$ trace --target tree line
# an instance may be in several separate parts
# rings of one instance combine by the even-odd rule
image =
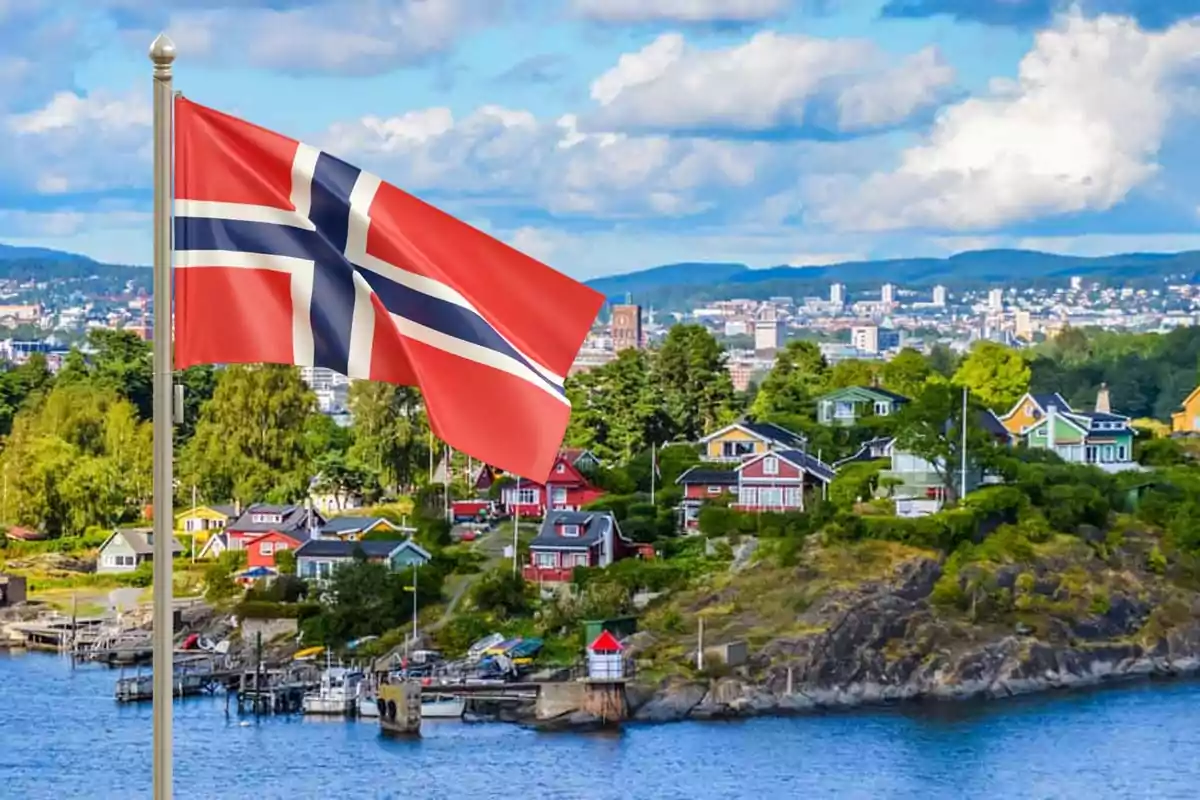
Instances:
[[[962,356],[939,344],[928,355],[906,348],[888,362],[849,360],[830,365],[813,342],[793,340],[780,351],[772,368],[744,392],[734,392],[720,343],[702,325],[674,325],[658,349],[622,351],[611,363],[569,378],[566,387],[574,408],[565,444],[588,448],[609,465],[633,465],[648,478],[650,447],[692,442],[741,417],[776,423],[809,437],[810,450],[828,463],[852,454],[867,437],[896,434],[898,427],[947,433],[939,416],[956,407],[953,393],[968,387],[974,404],[1003,413],[1026,391],[1060,391],[1076,407],[1090,408],[1100,384],[1109,385],[1114,409],[1129,416],[1165,419],[1195,385],[1200,354],[1200,331],[1186,327],[1164,334],[1128,334],[1068,329],[1050,342],[1024,352],[981,341]],[[358,381],[348,389],[353,425],[343,429],[317,410],[316,397],[291,366],[192,367],[176,376],[185,387],[184,417],[176,427],[177,507],[200,502],[295,502],[315,488],[376,500],[417,490],[428,481],[428,467],[442,446],[432,438],[418,389]],[[151,499],[151,346],[128,331],[93,330],[83,349],[73,349],[53,376],[43,355],[0,373],[0,470],[3,474],[2,521],[61,535],[137,521]],[[917,400],[907,418],[869,417],[851,429],[816,424],[816,399],[835,388],[876,385]]]

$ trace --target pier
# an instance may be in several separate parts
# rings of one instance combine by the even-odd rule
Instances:
[[[215,656],[197,655],[193,652],[176,653],[174,684],[175,697],[183,697],[214,693],[225,685],[237,673],[220,667]],[[122,675],[116,683],[115,697],[118,702],[125,703],[151,701],[153,696],[153,672],[140,672],[131,676]]]
[[[303,710],[304,694],[317,686],[315,681],[305,679],[294,670],[276,669],[250,669],[237,673],[236,696],[238,714],[250,713],[260,715],[297,713]]]

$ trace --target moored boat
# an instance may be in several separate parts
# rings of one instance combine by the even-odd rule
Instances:
[[[323,672],[317,689],[304,695],[302,702],[303,713],[309,715],[353,716],[359,706],[357,702],[359,695],[358,688],[364,677],[362,671],[340,667],[329,667]]]
[[[440,695],[423,696],[421,703],[421,718],[438,718],[443,719],[462,718],[465,711],[466,702],[464,698],[451,695]]]

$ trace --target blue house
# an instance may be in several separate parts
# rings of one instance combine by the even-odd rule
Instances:
[[[415,566],[423,565],[429,562],[431,555],[412,540],[376,540],[354,541],[330,538],[308,540],[296,550],[296,568],[298,577],[319,581],[328,579],[339,565],[351,563],[359,557],[371,562],[383,563],[396,572]]]

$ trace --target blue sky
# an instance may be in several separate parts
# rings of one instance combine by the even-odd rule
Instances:
[[[808,266],[858,258],[948,254],[966,249],[1021,246],[1074,254],[1199,249],[1200,164],[1193,155],[1200,113],[1200,0],[1089,0],[1068,7],[1053,0],[22,0],[0,6],[0,241],[65,248],[110,261],[149,261],[150,75],[145,48],[159,29],[168,29],[178,45],[177,87],[189,97],[325,148],[581,279],[693,259]]]

